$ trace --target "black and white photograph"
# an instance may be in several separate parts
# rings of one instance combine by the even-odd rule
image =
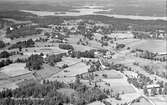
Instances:
[[[167,105],[167,0],[0,0],[0,105]]]

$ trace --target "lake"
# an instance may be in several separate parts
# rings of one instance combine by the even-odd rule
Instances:
[[[88,5],[84,5],[72,10],[71,12],[65,12],[61,13],[60,11],[53,12],[47,11],[34,11],[26,10],[22,10],[20,11],[27,12],[40,16],[75,16],[90,15],[101,15],[110,17],[121,18],[133,19],[146,20],[158,20],[158,19],[167,21],[167,17],[162,17],[148,16],[144,16],[128,15],[114,14],[110,13],[112,14],[107,13],[113,10],[111,9],[104,9],[104,7],[102,6],[98,6],[90,5],[92,6]]]

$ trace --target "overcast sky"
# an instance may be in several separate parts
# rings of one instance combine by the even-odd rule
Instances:
[[[1,1],[62,1],[60,0],[0,0]],[[163,1],[167,1],[165,0],[130,0],[133,1],[142,1],[140,2],[147,1],[153,2],[157,1],[158,2]],[[78,1],[85,1],[83,0],[75,0]],[[65,1],[69,1],[71,0],[67,0]],[[121,1],[125,1],[127,0],[123,0]],[[118,0],[120,1],[122,0]],[[98,1],[99,0],[97,0],[97,1]],[[105,1],[106,0],[104,0],[104,1]],[[111,0],[111,1],[112,1],[113,0]]]
[[[166,0],[93,0],[97,2],[100,1],[104,2],[107,1],[111,1],[111,3],[114,2],[112,3],[117,3],[122,4],[128,1],[129,2],[131,2],[143,4],[149,4],[147,3],[152,4],[158,4],[156,3],[160,4],[158,3],[166,5],[164,4],[166,4]],[[73,1],[78,1],[76,2],[81,1],[94,1],[92,0],[0,0],[1,1],[31,1],[32,2],[33,1],[37,3],[53,2],[58,2],[56,1],[60,2],[64,1],[68,2]]]

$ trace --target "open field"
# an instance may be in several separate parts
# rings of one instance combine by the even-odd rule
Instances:
[[[2,72],[0,72],[0,81],[3,80],[8,79],[10,77],[8,75]]]
[[[16,24],[24,24],[33,23],[30,21],[20,21],[10,18],[2,18],[5,20],[10,21]]]
[[[24,51],[24,53],[23,51],[24,55],[28,55],[29,56],[33,54],[41,54],[39,53],[48,54],[56,54],[65,53],[68,51],[66,50],[61,49],[58,47],[48,47],[50,48],[44,47],[37,47],[33,48],[27,48],[28,51]]]
[[[99,101],[95,101],[97,102],[93,102],[87,105],[105,105],[105,104]]]
[[[71,45],[75,48],[73,49],[77,51],[82,51],[80,52],[84,51],[94,49],[94,48],[87,46],[80,45],[74,44]]]
[[[81,62],[82,63],[78,63],[67,68],[53,76],[56,77],[57,76],[62,77],[66,76],[67,77],[72,77],[77,75],[80,74],[87,72],[88,72],[88,68],[90,67],[85,64]]]
[[[14,89],[18,87],[16,84],[8,80],[0,80],[0,91],[4,90],[2,89],[8,89],[6,88],[10,89]]]
[[[3,67],[0,72],[4,73],[9,76],[12,77],[21,75],[30,73],[30,71],[26,69],[25,68],[25,63],[16,63],[14,64],[13,64]]]
[[[117,40],[116,42],[122,44],[120,43],[124,44],[129,45],[133,43],[134,44],[135,43],[136,44],[140,42],[141,42],[141,40],[132,38],[128,39]]]
[[[166,62],[162,63],[163,62],[151,62],[149,63],[144,63],[146,64],[142,63],[140,63],[138,64],[142,67],[146,66],[150,67],[150,70],[151,68],[153,72],[159,72],[157,73],[161,74],[165,73],[167,69],[167,65]]]
[[[65,64],[69,65],[69,66],[77,63],[81,61],[81,59],[74,58],[68,57],[63,57],[61,62],[58,62],[56,65],[56,66],[61,67]]]
[[[120,43],[125,44],[125,45],[134,49],[138,49],[147,50],[151,52],[156,52],[162,54],[166,54],[167,52],[167,45],[166,40],[152,40],[151,39],[149,40],[150,39],[146,40],[142,39],[144,40],[134,39],[125,39],[123,40],[118,40],[117,43]]]
[[[154,102],[152,103],[155,103],[157,105],[167,105],[167,96],[155,96],[153,97],[149,97],[150,100]]]
[[[136,102],[130,105],[153,105],[144,98],[142,98],[141,97],[140,102]]]
[[[51,81],[55,81],[55,80],[67,83],[68,82],[69,83],[70,82],[74,82],[75,80],[75,76],[79,74],[81,74],[87,72],[88,72],[88,68],[90,67],[85,64],[81,62],[76,64],[75,64],[65,69],[54,75],[49,78],[47,79]]]
[[[68,39],[68,43],[72,45],[73,45],[74,49],[77,51],[84,51],[98,48],[103,48],[99,45],[101,44],[96,42],[97,41],[92,40],[91,42],[91,40],[87,40],[87,38],[84,42],[88,41],[87,42],[89,43],[87,44],[89,45],[85,46],[81,44],[78,45],[77,43],[81,38],[83,40],[84,37],[80,35],[70,35],[70,38],[66,38]]]
[[[99,71],[95,72],[95,75],[97,75],[96,78],[103,79],[101,78],[106,78],[104,76],[105,74],[107,79],[119,79],[123,78],[122,74],[114,70],[106,70],[104,71]]]
[[[50,66],[51,65],[44,64],[42,69],[38,71],[36,71],[36,73],[35,77],[40,80],[43,79],[49,78],[51,76],[60,71],[60,69],[59,68]]]
[[[133,86],[128,83],[125,76],[119,72],[114,70],[106,70],[102,71],[98,71],[94,73],[95,77],[96,82],[97,80],[97,85],[102,89],[112,89],[115,94],[117,93],[124,94],[136,94],[137,91],[136,90]]]
[[[70,35],[70,37],[68,39],[67,37],[68,43],[73,44],[77,44],[77,43],[79,40],[85,38],[81,35]]]
[[[30,71],[27,69],[25,69],[25,63],[17,63],[13,64],[6,66],[2,68],[1,67],[0,76],[0,91],[7,88],[14,89],[18,87],[17,83],[19,83],[25,80],[35,79],[31,72],[32,71]]]
[[[99,82],[98,85],[102,88],[112,89],[114,92],[115,93],[122,93],[120,94],[125,93],[123,94],[135,93],[136,91],[133,86],[130,85],[126,80],[122,79],[103,79],[101,80],[105,82]],[[110,84],[110,86],[106,85],[106,83]]]
[[[167,52],[167,45],[165,40],[141,40],[136,43],[131,43],[126,45],[132,48],[137,49],[135,48],[140,49],[147,50],[151,52],[156,52],[162,54],[166,54]]]

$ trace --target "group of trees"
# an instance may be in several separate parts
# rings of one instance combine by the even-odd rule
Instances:
[[[54,55],[49,55],[47,58],[47,63],[52,66],[56,65],[54,64],[61,61],[62,61],[62,59],[63,55],[61,54],[57,55],[53,54]]]
[[[99,71],[101,69],[100,62],[98,61],[96,62],[92,62],[92,63],[89,69],[88,68],[88,72],[92,72]]]
[[[147,51],[141,51],[143,52],[139,55],[141,58],[150,59],[154,59],[154,57],[158,56],[156,55],[158,54]]]
[[[85,52],[77,51],[73,51],[70,53],[71,57],[75,58],[74,57],[80,58],[81,57],[90,58],[94,58],[96,56],[94,54],[95,50],[90,50],[88,51],[83,51]]]
[[[146,50],[147,51],[145,51],[141,49],[136,49],[137,52],[139,52],[139,54],[136,54],[136,56],[147,59],[151,60],[164,62],[167,61],[167,59],[165,55],[163,56],[159,56],[159,54],[158,53],[154,53]]]
[[[164,71],[156,71],[155,68],[157,66],[151,65],[141,65],[138,63],[134,63],[134,65],[139,66],[146,72],[150,74],[154,74],[163,78],[167,78],[167,73]],[[165,66],[164,68],[166,69],[167,67]]]
[[[150,39],[151,38],[149,33],[141,32],[133,32],[134,38],[139,39]]]
[[[11,32],[10,27],[7,29],[6,35],[7,37],[12,39],[17,38],[29,36],[33,35],[40,34],[42,30],[38,29],[35,28],[37,27],[31,26],[23,26],[25,27],[21,27],[17,29],[16,29],[12,27],[13,29]]]
[[[151,88],[151,91],[148,91],[148,88],[145,86],[143,90],[144,94],[148,96],[151,95],[152,96],[159,95],[163,95],[161,94],[166,95],[167,95],[167,83],[164,84],[158,88],[154,87]]]
[[[40,70],[42,67],[44,61],[42,56],[37,54],[33,55],[31,55],[26,62],[26,67],[30,70]]]
[[[117,50],[121,49],[125,47],[125,44],[117,44],[116,47]]]
[[[13,63],[14,62],[9,59],[6,60],[4,60],[0,61],[0,68],[3,67],[7,66],[8,65]]]
[[[2,51],[0,54],[0,58],[8,58],[11,54],[10,53],[6,51]]]
[[[11,56],[19,54],[23,54],[17,51],[12,51],[10,52],[6,51],[2,51],[0,54],[0,58],[9,58]]]
[[[150,84],[154,83],[153,82],[153,80],[152,80],[148,77],[146,77],[146,76],[142,74],[138,74],[138,77],[137,78],[133,77],[135,78],[128,78],[128,82],[132,84],[136,87],[140,89],[143,89],[145,85]]]
[[[77,82],[72,83],[68,84],[63,83],[55,81],[54,82],[44,81],[43,80],[43,84],[33,83],[28,84],[24,86],[18,88],[14,90],[7,90],[0,92],[0,96],[1,100],[0,101],[0,105],[2,102],[2,105],[17,105],[21,103],[23,103],[27,105],[62,105],[65,103],[76,105],[83,105],[88,104],[95,101],[100,101],[108,97],[98,88],[96,87],[87,87],[87,86]],[[66,88],[73,89],[75,92],[68,96],[58,91],[58,90],[62,88]]]
[[[26,41],[20,41],[15,44],[14,44],[10,47],[8,48],[11,49],[19,48],[20,51],[22,48],[34,47],[35,43],[32,39],[30,39]]]
[[[0,48],[3,48],[7,45],[4,43],[5,42],[0,40]]]
[[[74,50],[73,46],[68,44],[59,44],[59,48],[67,50]]]

